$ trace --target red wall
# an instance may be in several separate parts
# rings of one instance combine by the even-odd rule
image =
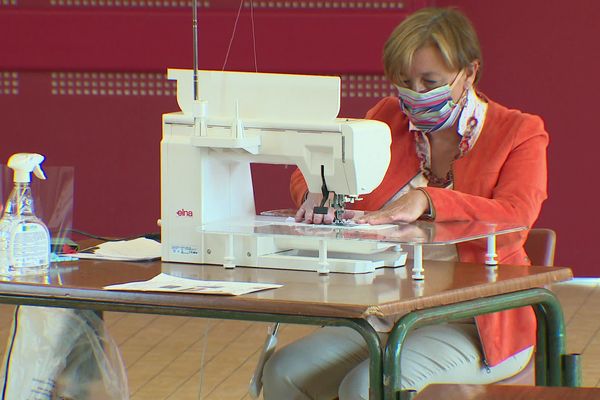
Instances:
[[[192,68],[192,13],[188,3],[174,0],[3,0],[0,6],[0,162],[5,162],[13,152],[34,151],[47,155],[46,165],[67,165],[75,167],[75,194],[74,227],[97,234],[120,236],[157,231],[156,220],[160,217],[159,144],[161,137],[161,114],[177,110],[173,83],[165,80],[166,67]],[[254,19],[258,69],[262,72],[286,72],[343,75],[343,95],[342,116],[361,116],[379,98],[393,92],[383,79],[379,60],[383,42],[393,27],[409,12],[428,2],[424,0],[335,1],[255,1]],[[240,0],[199,1],[200,69],[222,69]],[[256,166],[255,173],[257,211],[291,206],[288,187],[291,168]],[[249,7],[244,7],[241,15],[227,66],[231,70],[254,70],[252,27]]]
[[[600,67],[600,22],[600,2],[593,0],[579,0],[568,2],[553,0],[512,0],[492,1],[470,0],[437,0],[436,5],[456,5],[470,17],[479,34],[483,52],[484,66],[480,87],[488,96],[505,105],[543,116],[551,139],[548,155],[549,161],[549,198],[545,203],[537,226],[555,229],[558,234],[556,260],[557,265],[571,266],[578,276],[600,276],[600,270],[593,250],[597,247],[597,226],[600,222],[598,214],[598,191],[595,175],[598,171],[600,140],[596,120]]]
[[[84,0],[7,0],[0,7],[0,162],[16,151],[36,151],[46,154],[48,165],[75,166],[75,227],[103,235],[127,235],[157,230],[154,223],[159,216],[159,143],[161,135],[160,114],[177,109],[172,86],[162,78],[167,67],[191,67],[191,10],[148,0],[137,0],[136,6],[79,6]],[[340,1],[337,8],[323,8],[325,1],[315,1],[312,8],[291,0],[255,10],[256,45],[259,71],[340,74],[343,82],[342,116],[360,116],[380,97],[391,91],[381,79],[380,52],[385,38],[406,13],[426,4],[457,5],[471,17],[480,35],[484,56],[483,92],[498,102],[543,116],[551,135],[549,196],[537,226],[550,227],[558,232],[557,264],[572,266],[577,275],[599,276],[592,258],[596,223],[595,154],[599,145],[593,121],[600,58],[598,52],[600,1],[580,0],[569,3],[552,0],[482,0]],[[200,68],[221,69],[239,3],[235,0],[212,1],[200,10]],[[292,168],[261,166],[255,169],[258,210],[290,206],[286,180]],[[243,9],[227,69],[254,70],[249,10]],[[111,94],[79,94],[60,93],[60,83],[83,84],[102,81],[131,85]],[[152,93],[141,91],[141,84],[155,86]],[[286,3],[293,4],[288,8],[277,5]],[[394,7],[403,2],[405,9]]]

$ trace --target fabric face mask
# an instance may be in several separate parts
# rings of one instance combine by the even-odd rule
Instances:
[[[400,104],[402,110],[416,128],[424,133],[428,133],[442,130],[451,126],[456,122],[462,108],[457,106],[458,104],[454,102],[451,95],[452,87],[462,73],[462,70],[451,84],[447,84],[423,93],[416,92],[410,89],[402,87],[397,87]]]

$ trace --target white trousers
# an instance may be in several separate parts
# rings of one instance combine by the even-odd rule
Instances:
[[[339,400],[368,400],[369,378],[368,351],[362,336],[348,327],[326,327],[277,351],[269,360],[265,366],[263,377],[264,400],[331,400],[339,396]],[[401,383],[403,388],[420,390],[430,383],[455,383],[488,384],[513,376],[528,364],[534,348],[528,348],[492,368],[483,368],[482,363],[481,346],[474,323],[452,323],[422,327],[415,330],[408,335],[401,353]]]

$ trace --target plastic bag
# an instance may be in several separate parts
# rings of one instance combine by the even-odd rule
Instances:
[[[11,332],[6,348],[1,377],[2,399],[7,400],[95,399],[128,400],[129,396],[125,368],[116,345],[105,331],[102,319],[92,311],[55,308],[21,306],[16,309]]]

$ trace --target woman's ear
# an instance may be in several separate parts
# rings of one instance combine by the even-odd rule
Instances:
[[[465,88],[468,88],[473,87],[479,70],[480,65],[480,61],[479,60],[475,60],[469,64],[466,69],[466,73]]]

